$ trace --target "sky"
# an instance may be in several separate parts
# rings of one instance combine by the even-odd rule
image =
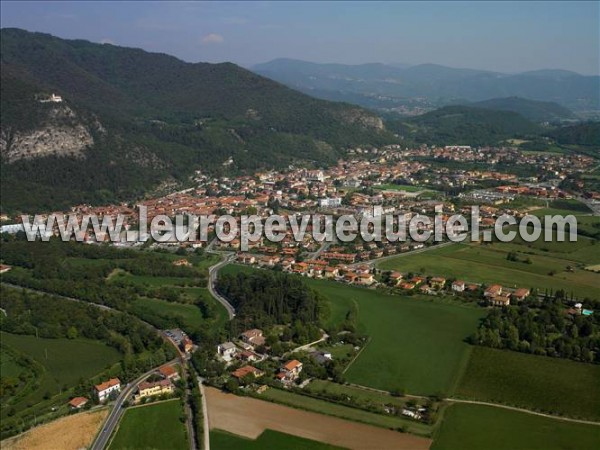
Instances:
[[[466,2],[443,1],[431,2],[257,2],[103,2],[85,1],[55,2],[51,1],[15,2],[1,0],[1,27],[15,27],[52,34],[64,38],[76,38],[167,53],[190,62],[217,62],[230,61],[247,67],[281,57],[311,61],[356,64],[373,62],[414,64],[431,63],[512,73],[540,69],[568,69],[587,75],[600,73],[600,2],[552,1],[509,2],[478,1]]]

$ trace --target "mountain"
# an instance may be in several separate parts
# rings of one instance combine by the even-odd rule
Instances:
[[[494,145],[511,138],[534,136],[538,135],[542,130],[539,126],[515,112],[491,110],[466,106],[447,106],[416,117],[392,120],[388,121],[388,128],[398,133],[406,140],[437,145],[466,145],[477,146]]]
[[[382,97],[388,102],[392,100],[398,105],[405,105],[408,99],[421,101],[423,106],[440,106],[460,100],[474,102],[496,98],[519,97],[532,100],[556,102],[575,111],[600,110],[600,76],[585,76],[565,70],[542,70],[511,74],[480,70],[447,67],[434,64],[424,64],[406,67],[380,64],[372,64],[353,66],[337,64],[320,64],[288,59],[278,59],[251,67],[255,72],[300,90],[320,96],[327,91],[335,92],[335,98],[345,98],[351,94],[363,96],[358,98],[370,99]],[[387,105],[382,105],[380,109],[386,109]]]
[[[497,98],[469,104],[470,106],[494,110],[511,111],[517,113],[530,120],[536,122],[553,122],[577,118],[572,111],[565,107],[553,102],[544,102],[515,97],[508,97],[506,98]]]
[[[336,161],[347,146],[389,143],[394,137],[385,131],[379,117],[359,107],[315,99],[232,64],[187,63],[168,55],[79,40],[64,40],[50,35],[15,29],[1,29],[1,124],[0,131],[2,206],[3,210],[64,208],[76,202],[101,203],[137,197],[156,187],[184,182],[196,170],[215,173],[282,166],[298,161],[314,161],[321,164]],[[50,101],[53,95],[61,97],[61,101]],[[226,168],[222,163],[234,159]]]

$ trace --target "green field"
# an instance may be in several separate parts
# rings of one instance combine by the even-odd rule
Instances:
[[[151,405],[131,408],[126,411],[117,430],[116,434],[110,444],[110,450],[154,449],[177,450],[184,450],[189,448],[184,422],[179,421],[183,411],[180,400],[176,399]]]
[[[567,360],[480,347],[475,347],[461,383],[455,394],[460,397],[505,404],[543,412],[591,420],[600,420],[600,366]]]
[[[359,422],[386,428],[394,429],[404,427],[408,432],[419,435],[428,436],[431,434],[431,427],[425,424],[393,415],[385,415],[371,412],[319,399],[274,388],[270,388],[260,395],[260,399],[268,400],[288,406]]]
[[[201,312],[198,306],[191,304],[174,303],[152,298],[141,298],[136,300],[132,304],[133,306],[132,313],[160,328],[165,328],[167,323],[169,327],[174,327],[180,324],[184,330],[191,330],[199,328],[205,322]],[[154,321],[153,317],[160,318]]]
[[[37,380],[38,386],[28,395],[14,405],[17,410],[29,404],[40,402],[46,394],[54,395],[59,393],[65,387],[73,387],[81,378],[89,379],[116,363],[122,357],[118,351],[100,342],[83,339],[46,339],[28,335],[16,335],[2,332],[0,336],[3,344],[28,355],[45,368],[42,378]]]
[[[514,250],[516,244],[495,244],[490,246],[458,244],[409,256],[401,256],[384,261],[378,266],[382,269],[395,270],[405,273],[417,272],[427,275],[459,278],[466,281],[491,284],[496,283],[509,287],[539,288],[543,293],[545,289],[563,289],[569,295],[572,291],[575,296],[585,297],[592,295],[600,299],[600,276],[591,272],[582,270],[566,271],[567,266],[575,266],[575,261],[569,259],[568,255],[561,258],[543,255],[539,252],[532,254],[520,254],[519,258],[523,260],[529,257],[531,264],[520,261],[509,261],[505,258],[508,252]],[[592,257],[591,263],[598,261],[600,252],[596,252],[596,245],[590,245],[577,248],[576,252],[584,252],[587,260]],[[556,273],[552,276],[548,274],[552,271]],[[520,246],[522,250],[528,247]]]
[[[587,450],[594,450],[600,448],[600,426],[586,425],[566,422],[503,409],[476,405],[454,404],[446,410],[444,418],[436,434],[431,450],[514,450],[518,449],[537,450],[564,450],[568,449]]]
[[[358,357],[349,367],[345,375],[349,382],[386,390],[404,389],[407,393],[427,395],[437,393],[451,394],[461,371],[469,356],[470,346],[463,341],[477,329],[479,319],[484,316],[485,311],[477,307],[455,303],[444,303],[429,296],[402,297],[385,294],[378,291],[321,280],[306,279],[307,284],[316,289],[331,303],[331,323],[341,321],[354,303],[358,308],[358,324],[360,331],[369,336],[370,340]],[[223,271],[254,270],[243,266],[230,265]]]
[[[262,450],[271,449],[294,450],[329,450],[342,449],[338,447],[271,430],[266,430],[255,440],[250,439],[235,435],[219,430],[212,430],[210,433],[211,449],[218,450]]]

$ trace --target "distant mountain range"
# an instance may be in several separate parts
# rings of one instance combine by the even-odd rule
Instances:
[[[233,64],[187,63],[168,55],[79,40],[64,40],[47,34],[33,33],[18,29],[1,29],[1,111],[0,130],[2,209],[27,211],[65,207],[78,202],[105,203],[139,196],[157,187],[184,181],[196,170],[215,173],[254,170],[263,167],[280,167],[296,162],[317,161],[321,163],[336,161],[348,146],[377,145],[393,142],[395,137],[385,131],[380,117],[360,107],[315,99]],[[55,93],[63,101],[49,101]]]
[[[495,98],[516,97],[533,100],[557,103],[574,111],[600,110],[600,76],[584,76],[567,70],[539,70],[515,74],[508,74],[483,70],[452,68],[434,64],[424,64],[408,67],[375,63],[358,65],[324,64],[288,59],[276,59],[266,63],[255,65],[251,69],[257,73],[321,98],[349,101],[369,107],[389,108],[393,105],[403,106],[415,101],[422,106],[434,107],[463,101],[476,102]]]

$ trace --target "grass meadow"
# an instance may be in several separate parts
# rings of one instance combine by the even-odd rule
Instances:
[[[545,255],[543,251],[532,252],[525,246],[517,243],[484,245],[474,244],[458,244],[413,255],[394,258],[382,262],[378,267],[387,270],[396,270],[404,273],[411,272],[432,276],[440,276],[460,278],[466,281],[489,284],[498,283],[508,287],[538,288],[542,293],[546,288],[555,290],[563,289],[569,296],[571,292],[578,297],[594,296],[600,299],[600,275],[577,268],[574,272],[567,272],[567,266],[575,266],[579,257],[591,263],[600,261],[600,255],[592,241],[588,239],[589,245],[574,246],[575,259],[569,259],[569,254],[553,255]],[[520,261],[507,261],[507,252],[515,250],[525,252],[518,254]],[[527,258],[531,259],[531,265],[524,262]]]
[[[465,338],[474,333],[480,320],[485,314],[485,310],[471,305],[438,301],[430,296],[398,296],[323,280],[306,279],[306,283],[315,289],[329,301],[331,311],[330,324],[341,321],[354,304],[358,309],[358,330],[369,336],[370,340],[364,349],[348,368],[345,375],[348,382],[385,390],[403,390],[408,393],[425,395],[438,394],[451,395],[461,373],[469,358],[470,346],[464,342]],[[223,272],[248,271],[257,270],[245,266],[231,265],[223,268]]]
[[[148,449],[165,450],[184,450],[189,449],[185,426],[180,419],[184,413],[180,400],[176,399],[168,401],[128,409],[125,413],[115,435],[110,444],[109,449],[114,450]]]
[[[537,411],[576,418],[600,421],[600,366],[561,359],[480,347],[475,347],[459,387],[455,395],[459,397],[504,404]]]
[[[517,449],[538,450],[563,450],[567,449],[588,450],[596,450],[600,444],[600,426],[586,425],[561,421],[508,410],[478,405],[453,404],[445,412],[444,417],[436,433],[431,450],[513,450]]]
[[[118,362],[121,356],[118,351],[98,341],[83,339],[48,339],[27,335],[17,335],[1,332],[2,344],[28,355],[44,369],[41,379],[37,380],[37,386],[31,393],[20,400],[14,407],[18,409],[32,403],[40,402],[46,394],[54,395],[59,393],[65,387],[73,387],[81,378],[88,379],[98,374]]]

